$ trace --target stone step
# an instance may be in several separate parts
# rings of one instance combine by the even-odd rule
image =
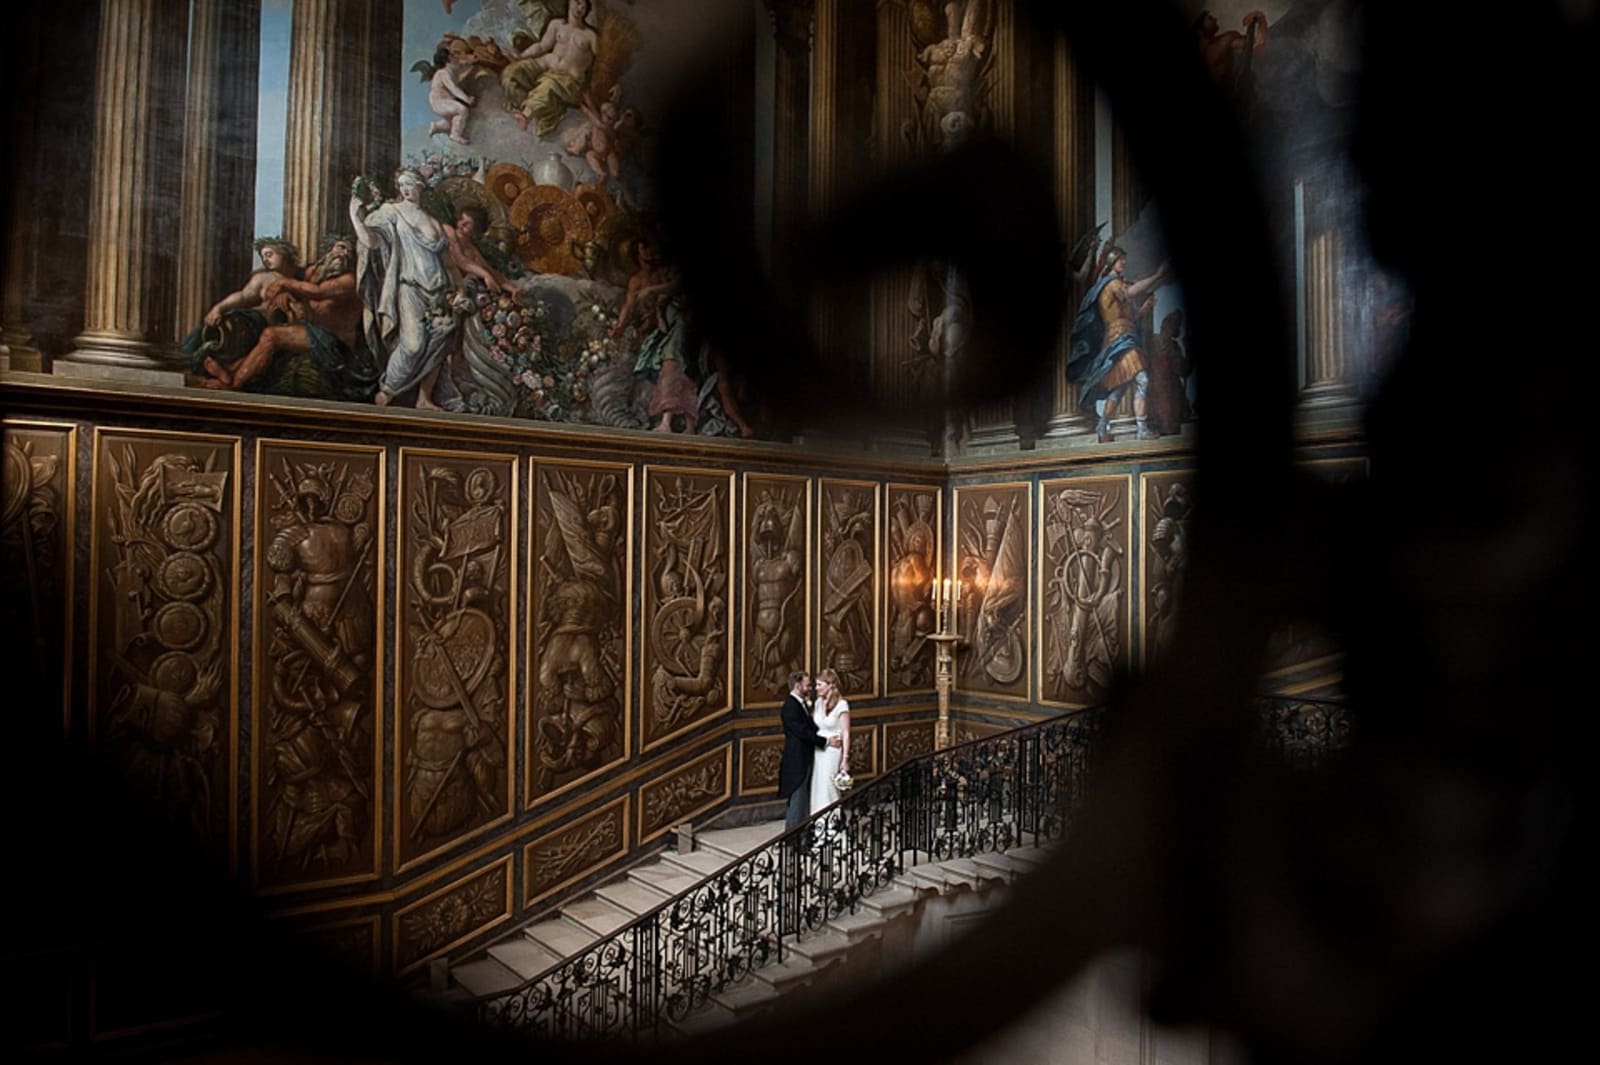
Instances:
[[[450,973],[455,982],[475,996],[491,995],[514,989],[522,983],[524,978],[494,959],[487,958],[454,967]]]
[[[1049,850],[1030,844],[1010,849],[1004,853],[1006,857],[1024,864],[1030,867],[1037,867],[1049,858]]]
[[[986,883],[1004,883],[1007,879],[1002,873],[979,863],[973,858],[954,858],[938,864],[947,875],[960,877],[968,881],[974,886],[981,886]]]
[[[1034,866],[1004,854],[982,854],[973,857],[972,861],[979,866],[1003,877],[1008,883],[1031,870]]]
[[[746,980],[732,985],[712,995],[712,1001],[740,1018],[769,1009],[775,1004],[778,998],[778,993],[773,986],[758,981]]]
[[[522,980],[529,980],[561,962],[564,958],[524,935],[504,941],[488,948],[488,956],[514,972]]]
[[[738,1020],[738,1015],[712,999],[680,1020],[668,1023],[669,1027],[687,1037],[724,1029]]]
[[[701,879],[719,871],[732,860],[716,852],[695,851],[687,853],[668,852],[663,855],[662,862],[671,864],[679,868],[686,875]]]
[[[629,880],[662,893],[667,896],[675,896],[697,884],[701,878],[687,873],[675,865],[663,861],[631,870],[628,874]]]
[[[634,920],[637,914],[603,898],[592,895],[560,908],[562,916],[601,937],[606,936]]]
[[[626,879],[599,887],[592,894],[635,915],[639,915],[654,909],[669,899],[668,895],[630,879]]]
[[[849,942],[853,944],[867,940],[881,937],[886,919],[877,913],[858,912],[842,914],[830,919],[826,926],[845,934]]]
[[[760,848],[784,832],[782,821],[775,821],[738,828],[710,830],[696,834],[696,850],[722,854],[728,862]]]
[[[802,939],[796,939],[787,945],[786,949],[798,958],[803,958],[818,967],[838,957],[849,949],[851,941],[847,934],[825,924],[819,931],[811,933]]]
[[[979,885],[978,879],[949,868],[942,862],[913,867],[903,874],[904,878],[914,884],[924,887],[930,887],[942,894],[948,894],[955,891],[976,889]],[[897,877],[895,882],[901,882],[901,878]]]
[[[806,958],[790,954],[782,963],[770,963],[752,971],[752,975],[755,980],[765,984],[780,993],[790,989],[807,986],[814,980],[818,972],[818,967]]]
[[[560,957],[567,958],[582,951],[601,937],[572,921],[561,918],[535,922],[523,929],[523,936]]]
[[[863,897],[858,904],[862,912],[874,913],[884,920],[890,920],[914,909],[920,894],[911,888],[896,885],[878,891],[871,895]]]

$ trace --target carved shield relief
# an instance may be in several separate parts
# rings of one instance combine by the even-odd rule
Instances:
[[[956,648],[956,684],[962,690],[1026,699],[1029,688],[1030,485],[1004,484],[955,489],[956,525],[955,580],[959,580],[962,594],[955,611],[955,627],[962,641]]]
[[[1047,480],[1040,485],[1039,664],[1040,675],[1039,702],[1051,705],[1084,706],[1100,701],[1108,692],[1115,672],[1126,667],[1129,655],[1130,502],[1133,488],[1129,477]]]
[[[1194,507],[1193,472],[1185,470],[1145,474],[1141,477],[1140,494],[1142,546],[1140,563],[1142,596],[1141,607],[1141,662],[1147,664],[1155,660],[1172,641],[1189,555],[1189,525]]]
[[[62,710],[63,730],[67,729],[71,703],[72,596],[75,548],[76,480],[76,426],[8,420],[3,425],[3,475],[0,479],[0,557],[12,593],[0,599],[0,623],[13,641],[26,641],[27,653],[22,657],[36,672],[27,681],[31,690],[52,694]]]
[[[643,634],[641,749],[647,749],[731,709],[732,662],[730,658],[732,506],[732,475],[724,472],[665,467],[647,467],[644,475]]]
[[[530,534],[527,775],[526,802],[540,802],[626,759],[630,749],[628,709],[631,705],[630,660],[632,621],[632,588],[633,468],[622,464],[534,462],[532,469],[533,526]]]
[[[252,839],[252,872],[259,887],[275,890],[348,882],[377,875],[381,782],[380,678],[383,649],[386,496],[382,449],[261,440],[257,447],[255,528]]]
[[[935,678],[935,648],[926,637],[937,630],[932,584],[939,577],[942,554],[942,489],[923,486],[890,484],[886,485],[888,518],[886,562],[888,577],[886,641],[886,687],[888,696],[933,691]]]
[[[234,747],[237,730],[239,503],[238,480],[240,441],[235,437],[97,429],[94,444],[90,618],[89,715],[91,738],[108,759],[122,769],[132,792],[150,803],[150,813],[176,833],[206,847],[232,852],[235,799]]]
[[[396,852],[400,870],[505,820],[512,813],[511,761],[515,732],[511,703],[518,488],[515,456],[436,451],[406,448],[400,450],[399,543],[396,679]]]
[[[810,478],[747,474],[745,480],[743,535],[744,557],[743,627],[741,648],[742,706],[749,708],[781,705],[787,690],[786,679],[791,671],[811,668],[807,621],[810,611],[808,571],[810,554],[811,486]]]
[[[877,655],[879,627],[878,486],[873,482],[823,479],[820,483],[820,542],[816,568],[818,592],[817,625],[817,669],[830,668],[839,674],[843,696],[849,699],[872,698],[878,694]]]

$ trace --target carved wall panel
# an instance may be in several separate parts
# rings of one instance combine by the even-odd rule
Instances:
[[[97,429],[94,442],[89,674],[90,735],[111,762],[121,767],[132,790],[153,804],[153,814],[186,839],[233,854],[238,668],[239,438]]]
[[[254,760],[251,831],[252,869],[256,884],[270,891],[356,881],[378,875],[381,783],[380,675],[383,652],[385,482],[382,449],[326,446],[290,441],[262,441],[258,443],[255,485],[254,667],[252,721]]]
[[[398,910],[393,921],[393,954],[396,974],[401,975],[510,919],[512,912],[512,855],[508,854],[491,865]]]
[[[913,721],[909,722],[892,722],[883,724],[883,741],[884,747],[883,768],[886,772],[907,759],[930,753],[934,750],[935,734],[935,721]]]
[[[955,578],[960,580],[962,593],[955,626],[963,641],[956,652],[956,685],[961,690],[1022,699],[1029,693],[1030,510],[1030,487],[1025,484],[1001,484],[955,489]]]
[[[821,479],[820,484],[821,549],[817,560],[818,608],[817,626],[818,668],[833,668],[839,675],[844,696],[849,699],[874,698],[879,692],[877,653],[879,642],[879,533],[878,488],[875,482]]]
[[[293,934],[305,943],[308,950],[332,965],[338,966],[351,974],[369,978],[378,976],[381,964],[380,953],[381,918],[375,914],[296,930]]]
[[[658,778],[643,785],[639,792],[639,843],[643,844],[667,832],[681,822],[731,797],[733,744],[728,743],[712,750],[675,769],[664,771]]]
[[[641,749],[646,750],[731,709],[732,662],[730,657],[732,508],[732,475],[724,472],[648,466],[645,472],[644,559],[642,700]]]
[[[577,819],[523,848],[525,907],[530,906],[629,852],[629,796],[623,796]]]
[[[879,771],[878,751],[879,726],[852,724],[851,733],[849,769],[853,778],[859,781],[877,775]]]
[[[1155,660],[1171,642],[1189,553],[1188,531],[1194,503],[1192,470],[1142,474],[1140,488],[1142,548],[1141,553],[1141,662],[1147,664]]]
[[[525,791],[527,804],[543,801],[627,759],[630,749],[632,586],[631,582],[633,467],[618,464],[538,462],[532,468],[533,527],[530,534],[527,777]]]
[[[808,561],[810,557],[811,493],[809,478],[746,474],[744,486],[743,547],[742,707],[753,708],[781,705],[786,692],[787,674],[795,669],[810,669]]]
[[[985,722],[977,722],[958,719],[952,723],[952,742],[957,745],[994,735],[1007,730],[1005,727]]]
[[[0,625],[13,641],[26,641],[27,653],[17,656],[38,672],[27,681],[30,690],[51,695],[62,708],[64,730],[69,724],[71,699],[72,595],[75,550],[76,430],[75,426],[7,420],[3,424],[3,471],[0,475],[0,564],[11,578],[9,593],[0,598]]]
[[[784,740],[782,734],[765,736],[741,737],[739,741],[739,794],[743,796],[749,795],[776,794],[779,784],[779,776]]]
[[[515,741],[515,720],[510,712],[514,642],[518,487],[515,456],[403,449],[400,453],[398,604],[397,620],[395,849],[400,870],[509,818],[512,811],[511,756]]]
[[[1129,577],[1132,482],[1128,477],[1047,480],[1040,485],[1039,633],[1038,650],[1040,676],[1039,701],[1046,705],[1077,707],[1095,704],[1107,695],[1115,671],[1126,668],[1129,655],[1131,616]]]
[[[931,584],[939,575],[939,561],[942,557],[942,491],[937,488],[890,484],[886,486],[888,518],[886,565],[889,576],[887,602],[887,663],[886,692],[889,696],[934,691],[935,646],[925,638],[938,627]]]

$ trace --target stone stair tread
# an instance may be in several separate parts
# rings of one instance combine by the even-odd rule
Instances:
[[[629,879],[670,896],[674,896],[695,886],[701,878],[687,873],[675,866],[664,863],[632,869],[628,875]]]
[[[843,932],[832,929],[825,925],[822,929],[790,944],[787,949],[797,956],[806,959],[814,964],[847,950],[850,945],[850,938]]]
[[[582,926],[600,937],[606,936],[634,920],[637,915],[605,899],[591,895],[562,907],[561,912],[564,917]]]
[[[675,865],[686,874],[700,879],[715,873],[727,865],[731,859],[719,853],[696,851],[686,853],[668,852],[663,857],[663,862]]]
[[[1004,874],[1009,878],[1024,874],[1034,868],[1029,863],[1013,858],[1005,854],[991,854],[979,854],[972,859],[975,864]]]
[[[486,958],[451,968],[451,975],[454,981],[475,996],[491,995],[514,989],[522,983],[524,978],[494,959]]]
[[[737,1015],[742,1016],[758,1008],[769,1006],[776,1000],[778,994],[774,986],[754,981],[740,981],[712,995],[712,1001]]]
[[[1048,851],[1044,848],[1032,845],[1028,845],[1010,849],[1004,853],[1005,857],[1021,862],[1029,866],[1037,866],[1048,858]]]
[[[761,847],[784,832],[782,820],[730,829],[710,830],[696,834],[696,849],[724,854],[727,860],[740,857]]]
[[[955,887],[976,887],[976,880],[945,868],[940,863],[915,867],[909,870],[904,875],[920,888],[932,888],[944,894]]]
[[[843,932],[848,936],[851,942],[857,942],[875,935],[881,935],[885,919],[881,914],[858,912],[842,914],[830,919],[827,923],[830,928]]]
[[[940,867],[948,873],[978,882],[1000,879],[1005,879],[993,870],[986,868],[971,858],[953,858],[940,863]]]
[[[818,971],[818,967],[807,958],[791,955],[780,963],[770,963],[752,971],[752,978],[766,984],[779,991],[789,987],[809,983]]]
[[[525,928],[522,934],[539,945],[563,958],[579,953],[600,938],[595,933],[563,918],[538,922]]]
[[[487,955],[515,973],[522,980],[528,980],[544,972],[561,961],[563,957],[525,936],[521,936],[495,944],[487,949]]]
[[[899,884],[862,897],[860,905],[863,910],[876,913],[880,916],[886,918],[892,917],[911,908],[916,904],[919,892]]]
[[[637,916],[654,909],[670,897],[666,894],[632,880],[623,880],[596,888],[593,894]]]
[[[709,1001],[680,1020],[669,1023],[671,1027],[682,1034],[691,1036],[720,1030],[738,1021],[738,1015],[724,1007],[717,1004],[714,999]]]

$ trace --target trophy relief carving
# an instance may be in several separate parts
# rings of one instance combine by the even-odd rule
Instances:
[[[822,488],[822,588],[820,612],[820,659],[822,666],[837,671],[845,694],[875,694],[874,647],[876,640],[876,529],[875,486],[824,482]]]
[[[257,594],[264,597],[264,656],[258,674],[265,714],[261,724],[261,880],[271,882],[373,870],[374,760],[378,508],[376,459],[264,447],[263,552]]]
[[[1027,690],[1028,512],[1027,486],[1015,486],[963,492],[959,494],[957,575],[962,583],[959,630],[965,645],[959,659],[958,675],[964,688],[1024,696]]]
[[[746,703],[780,701],[785,690],[785,681],[789,671],[805,668],[807,506],[806,501],[807,482],[751,478],[747,481],[750,511],[746,530],[749,580],[754,601],[747,609],[744,646],[745,669],[744,686]]]
[[[534,684],[532,737],[534,794],[540,794],[622,756],[624,737],[623,700],[627,649],[626,520],[625,472],[540,467],[536,479],[537,528],[545,530],[536,547],[534,643],[537,668]]]
[[[509,568],[512,548],[506,492],[511,470],[474,462],[410,456],[407,488],[404,649],[402,853],[408,857],[506,813]]]
[[[1124,654],[1123,635],[1126,612],[1126,553],[1127,531],[1121,516],[1126,508],[1125,483],[1084,482],[1047,484],[1044,489],[1043,600],[1043,699],[1084,705],[1105,696]]]
[[[217,446],[180,446],[170,441],[103,441],[100,530],[104,541],[97,578],[103,603],[98,626],[100,737],[107,755],[122,767],[133,788],[153,803],[169,825],[198,842],[220,842],[226,833],[230,660],[235,644],[229,613],[232,449]]]
[[[1193,509],[1192,491],[1188,479],[1152,478],[1147,481],[1145,527],[1148,531],[1144,580],[1145,661],[1154,661],[1169,647],[1175,634],[1177,612],[1188,558],[1188,528]]]
[[[889,637],[888,664],[890,691],[933,688],[934,682],[934,647],[926,638],[937,626],[931,585],[937,572],[938,498],[935,490],[889,490],[889,579],[888,616]]]
[[[646,659],[649,663],[650,695],[646,716],[647,740],[727,707],[728,604],[729,562],[727,535],[730,502],[725,478],[682,475],[650,482],[647,560],[649,583],[647,594],[649,627]]]
[[[34,430],[9,427],[4,428],[3,478],[0,482],[0,550],[11,593],[3,598],[0,617],[14,640],[28,640],[29,660],[36,673],[36,692],[54,692],[58,697],[68,642],[63,631],[66,607],[66,576],[72,548],[67,542],[69,496],[67,486],[72,433],[62,430]]]

